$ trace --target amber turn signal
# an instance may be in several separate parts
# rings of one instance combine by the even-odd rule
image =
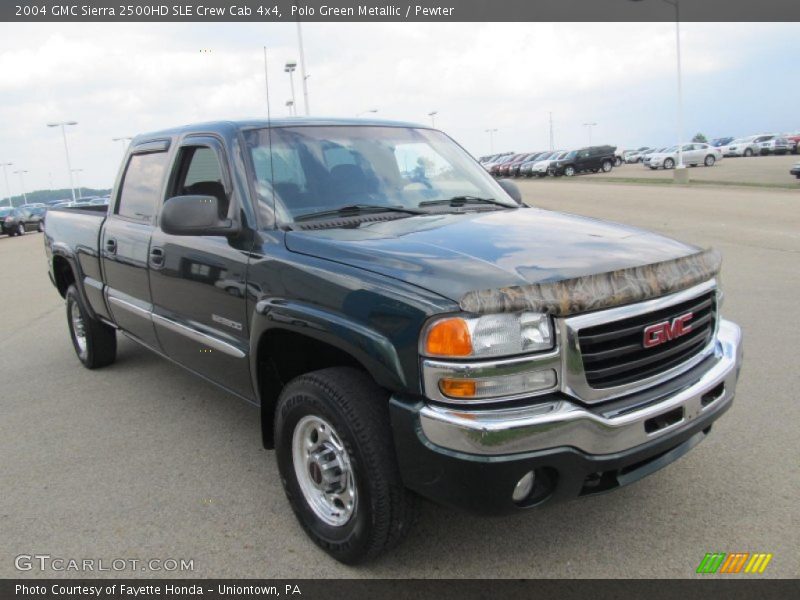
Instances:
[[[441,379],[439,382],[439,386],[442,393],[448,397],[459,398],[468,398],[475,397],[477,390],[477,384],[475,380],[461,379]]]
[[[438,321],[428,330],[425,345],[425,350],[428,355],[459,357],[470,356],[473,350],[469,329],[466,322],[460,318],[450,318]]]

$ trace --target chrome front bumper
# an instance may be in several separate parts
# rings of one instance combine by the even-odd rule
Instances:
[[[560,447],[572,447],[593,455],[611,454],[624,451],[682,430],[697,420],[721,412],[733,400],[742,356],[740,327],[730,321],[720,320],[714,351],[714,364],[693,384],[644,407],[612,418],[606,418],[566,399],[545,402],[521,408],[470,410],[427,405],[420,410],[420,424],[425,437],[433,444],[448,449],[477,455],[501,455],[528,452]],[[652,423],[662,424],[658,419],[669,414],[668,424],[653,428]]]

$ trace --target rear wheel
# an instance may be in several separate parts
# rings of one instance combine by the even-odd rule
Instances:
[[[614,161],[614,165],[615,167],[619,167],[622,163],[622,159],[620,157],[616,157]]]
[[[571,177],[575,175],[575,168],[572,166],[567,166],[564,171],[564,175],[568,177]]]
[[[19,223],[16,228],[16,235],[20,236],[24,235],[26,231],[23,223]]]
[[[44,230],[44,228],[43,221],[39,221],[37,228],[38,232],[43,232]]]
[[[85,367],[91,369],[99,368],[113,363],[116,357],[116,333],[113,328],[89,316],[82,302],[75,286],[71,285],[67,290],[66,297],[67,317],[71,340],[78,358]]]
[[[607,160],[602,162],[602,168],[603,172],[610,172],[612,169],[612,165],[611,161]]]
[[[709,155],[705,157],[704,163],[706,167],[712,167],[715,163],[715,158],[713,155]]]
[[[388,395],[366,373],[350,368],[336,367],[313,372],[294,379],[283,389],[276,409],[275,434],[277,460],[285,493],[298,520],[311,539],[334,558],[344,563],[353,564],[372,558],[396,545],[406,536],[416,519],[418,507],[417,498],[403,486],[396,460],[390,423]]]

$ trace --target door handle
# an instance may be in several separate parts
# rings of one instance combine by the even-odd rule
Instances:
[[[164,253],[163,248],[155,247],[150,249],[150,262],[152,266],[158,267],[163,266],[164,260]]]
[[[112,254],[116,254],[117,250],[117,243],[115,239],[107,239],[106,242],[106,249],[108,253]]]

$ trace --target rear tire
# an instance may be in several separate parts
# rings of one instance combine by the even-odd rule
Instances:
[[[614,161],[614,166],[617,167],[621,166],[622,162],[622,160],[620,157],[616,157]]]
[[[67,318],[71,341],[79,360],[88,369],[100,368],[112,364],[116,357],[116,331],[111,327],[89,316],[83,304],[74,283],[67,290],[66,299]]]
[[[568,177],[570,177],[574,176],[576,172],[574,167],[570,166],[567,166],[564,170],[564,175]]]
[[[602,162],[602,168],[603,172],[607,173],[611,171],[613,166],[611,162],[612,161],[607,160]]]
[[[37,228],[38,232],[44,232],[44,228],[43,221],[39,221]]]
[[[24,235],[26,231],[23,223],[19,223],[16,228],[16,236],[20,236]]]
[[[388,394],[365,373],[349,367],[336,367],[305,374],[287,383],[277,404],[274,435],[278,465],[287,498],[302,527],[315,543],[339,562],[354,564],[373,558],[398,544],[409,532],[417,517],[419,499],[403,486],[396,459],[390,422]]]

